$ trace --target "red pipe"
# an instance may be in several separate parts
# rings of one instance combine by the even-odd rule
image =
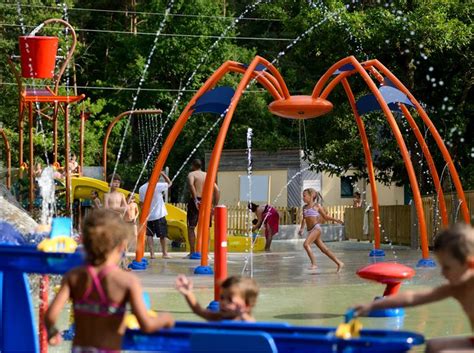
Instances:
[[[215,257],[214,262],[214,300],[219,302],[220,296],[220,285],[227,277],[227,209],[225,205],[219,205],[215,207],[214,213],[215,215],[214,253]]]
[[[39,279],[40,283],[39,304],[39,333],[40,353],[48,353],[48,340],[46,328],[44,321],[45,315],[48,308],[48,299],[49,279],[49,275],[42,275]]]

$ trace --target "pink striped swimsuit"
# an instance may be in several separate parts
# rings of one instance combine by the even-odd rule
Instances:
[[[125,304],[113,303],[106,295],[101,282],[107,274],[117,268],[117,266],[107,266],[103,268],[97,273],[96,269],[92,266],[88,265],[86,269],[92,280],[91,285],[86,290],[81,298],[74,302],[74,315],[78,314],[104,317],[111,316],[124,316],[125,312]],[[116,353],[121,351],[104,348],[77,346],[72,346],[72,353]],[[100,299],[91,299],[90,296],[94,289],[97,293]]]

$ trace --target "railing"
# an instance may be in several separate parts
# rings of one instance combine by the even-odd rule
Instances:
[[[252,212],[250,214],[245,204],[240,206],[228,206],[228,233],[236,235],[239,234],[246,234],[249,230],[249,224],[255,216]],[[280,219],[280,225],[292,225],[301,223],[302,211],[302,207],[275,207],[279,213]],[[336,205],[334,206],[324,206],[327,213],[331,216],[337,219],[344,220],[344,210],[352,206],[342,205]],[[187,203],[174,203],[173,205],[186,211],[187,207]]]

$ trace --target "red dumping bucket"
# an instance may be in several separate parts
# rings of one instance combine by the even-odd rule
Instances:
[[[19,43],[21,59],[21,65],[22,77],[27,78],[43,78],[41,79],[53,78],[54,74],[55,63],[58,45],[58,37],[40,36],[19,36]]]

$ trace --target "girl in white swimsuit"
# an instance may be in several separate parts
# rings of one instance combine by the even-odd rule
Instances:
[[[303,208],[303,215],[299,235],[301,236],[303,233],[305,222],[308,234],[303,246],[309,257],[311,262],[310,270],[317,268],[315,256],[312,251],[311,244],[315,243],[317,247],[337,265],[337,273],[341,270],[344,265],[344,263],[337,258],[332,251],[331,252],[321,240],[321,227],[320,225],[321,221],[333,221],[342,224],[343,222],[332,217],[327,214],[319,202],[322,201],[322,196],[315,190],[311,188],[303,190],[303,200],[305,204]]]

